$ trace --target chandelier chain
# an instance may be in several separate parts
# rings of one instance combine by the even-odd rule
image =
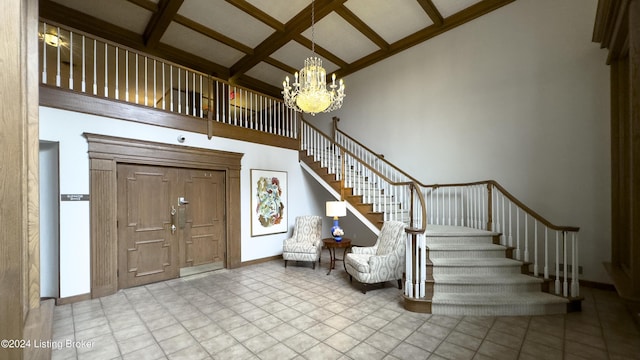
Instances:
[[[315,54],[315,48],[314,35],[315,29],[314,31],[315,17],[315,0],[312,0],[312,6],[311,33],[312,47],[311,49],[313,54]]]

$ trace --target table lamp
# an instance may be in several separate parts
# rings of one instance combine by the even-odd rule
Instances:
[[[326,216],[333,217],[333,226],[331,229],[331,234],[336,242],[340,242],[344,234],[344,230],[339,227],[339,217],[346,216],[346,203],[343,201],[326,201]]]

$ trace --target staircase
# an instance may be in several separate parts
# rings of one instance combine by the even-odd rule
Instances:
[[[434,285],[432,301],[432,314],[477,316],[482,315],[530,315],[561,314],[567,311],[568,299],[542,292],[544,283],[542,279],[524,274],[528,268],[523,262],[510,259],[511,249],[498,244],[500,234],[493,232],[464,227],[433,225],[428,227],[425,235],[432,267]]]
[[[405,309],[442,315],[504,316],[558,314],[566,313],[568,309],[580,309],[580,300],[577,267],[567,264],[577,264],[577,228],[554,226],[519,202],[495,182],[424,186],[352,139],[331,139],[304,121],[301,127],[301,144],[300,159],[302,166],[335,196],[346,201],[351,212],[377,234],[385,220],[398,220],[407,223],[407,268],[405,286]],[[549,260],[555,258],[555,269],[549,268]],[[555,234],[555,241],[548,233]]]

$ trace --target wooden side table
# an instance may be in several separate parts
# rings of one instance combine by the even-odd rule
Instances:
[[[335,262],[336,260],[344,262],[347,250],[351,248],[351,239],[343,238],[340,242],[336,242],[334,238],[326,238],[322,240],[324,246],[329,250],[330,256],[330,261],[329,270],[327,274],[328,276],[333,268],[335,270]],[[344,248],[343,256],[342,260],[335,257],[335,250],[339,248]]]

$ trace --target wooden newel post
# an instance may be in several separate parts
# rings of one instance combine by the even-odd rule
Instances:
[[[332,138],[335,142],[336,140],[336,136],[338,128],[338,127],[337,123],[341,120],[339,118],[334,116],[332,119],[333,124],[332,129]]]

